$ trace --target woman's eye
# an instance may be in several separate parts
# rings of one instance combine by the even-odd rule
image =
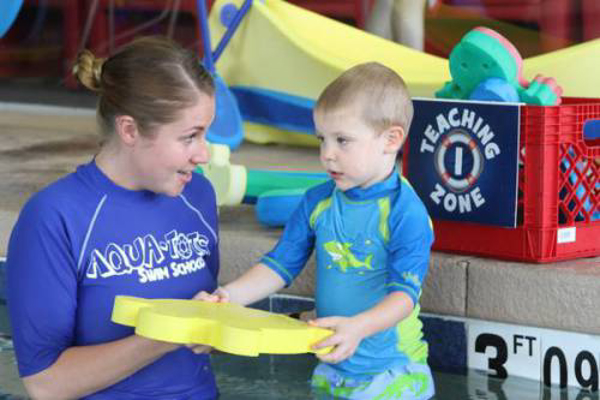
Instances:
[[[190,143],[194,141],[194,139],[196,139],[198,135],[199,134],[195,133],[185,137],[184,140],[186,143]]]

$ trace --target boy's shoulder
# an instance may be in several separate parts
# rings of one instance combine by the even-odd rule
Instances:
[[[410,226],[414,228],[419,226],[424,228],[427,227],[431,228],[431,220],[429,214],[425,205],[411,185],[407,178],[401,177],[401,184],[398,196],[390,214],[391,222],[393,226]]]
[[[402,206],[407,208],[408,210],[414,207],[426,211],[425,206],[421,199],[409,181],[404,176],[400,176],[399,195],[399,199],[398,199]]]

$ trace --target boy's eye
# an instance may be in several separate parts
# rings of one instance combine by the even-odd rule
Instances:
[[[349,141],[347,138],[343,137],[338,137],[337,139],[337,143],[341,145],[344,145],[350,142]]]

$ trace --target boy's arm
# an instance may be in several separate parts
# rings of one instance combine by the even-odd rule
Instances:
[[[281,237],[273,249],[263,256],[262,260],[238,278],[222,287],[218,288],[213,294],[199,293],[195,298],[207,301],[227,301],[244,305],[248,305],[264,298],[290,284],[293,280],[303,269],[313,250],[314,244],[314,232],[310,223],[311,211],[323,195],[319,193],[328,187],[320,185],[308,191],[286,225]],[[316,199],[308,199],[312,196]]]
[[[414,308],[414,305],[409,295],[404,292],[397,291],[389,294],[379,303],[373,307],[353,317],[358,325],[363,327],[364,337],[369,336],[396,325],[411,314]]]
[[[258,263],[238,278],[222,287],[221,290],[224,290],[228,301],[239,304],[246,305],[256,302],[281,289],[285,286],[285,281],[275,272],[264,264]]]
[[[334,350],[328,354],[316,355],[323,361],[333,363],[341,362],[351,356],[355,351],[362,339],[393,326],[410,315],[414,307],[411,297],[404,292],[397,291],[389,294],[379,303],[370,309],[351,317],[327,317],[311,321],[311,325],[335,330],[335,334],[316,344],[313,348],[318,349],[330,346],[335,346]]]

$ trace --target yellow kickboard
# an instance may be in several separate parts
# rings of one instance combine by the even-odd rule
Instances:
[[[253,309],[230,303],[213,303],[196,300],[162,299],[147,299],[128,296],[116,296],[112,316],[112,321],[119,324],[134,327],[136,334],[152,339],[182,344],[198,344],[207,345],[224,352],[245,356],[257,356],[262,353],[273,354],[328,353],[332,348],[327,348],[316,351],[311,349],[312,345],[332,334],[331,330],[309,326],[307,323],[284,315]]]

